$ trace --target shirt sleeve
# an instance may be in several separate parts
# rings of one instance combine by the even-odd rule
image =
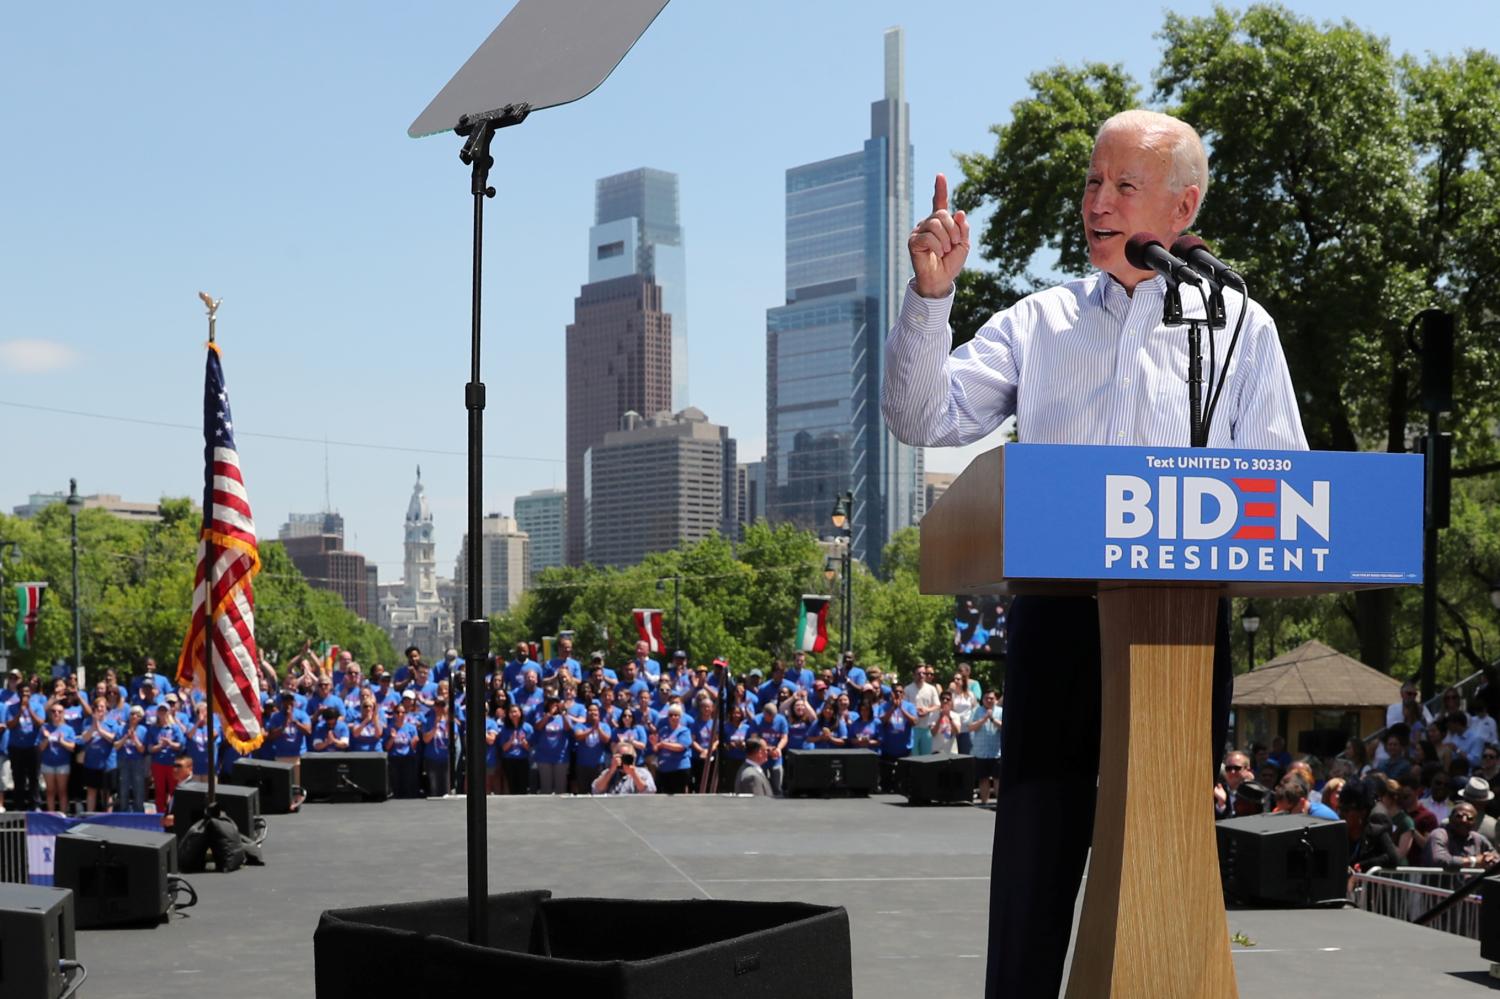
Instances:
[[[1015,344],[1016,308],[993,317],[971,341],[950,354],[951,336],[948,318],[953,302],[953,292],[943,299],[923,299],[909,283],[897,319],[886,342],[881,411],[891,432],[904,443],[921,446],[944,446],[968,444],[989,434],[1015,411],[1019,369]]]
[[[1223,415],[1229,422],[1234,447],[1271,450],[1309,450],[1286,360],[1274,322],[1258,305],[1252,305],[1252,311],[1246,319],[1245,359],[1239,364],[1234,410]],[[1215,412],[1214,418],[1216,425],[1221,415]]]

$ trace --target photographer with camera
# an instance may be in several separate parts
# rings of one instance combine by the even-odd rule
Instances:
[[[593,794],[652,794],[656,792],[656,786],[649,770],[637,766],[635,753],[627,749],[613,753],[609,767],[592,782],[590,789]]]

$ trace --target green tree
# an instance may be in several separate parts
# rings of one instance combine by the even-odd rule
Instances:
[[[1198,224],[1215,242],[1219,255],[1252,277],[1253,292],[1278,323],[1311,445],[1318,449],[1404,451],[1417,419],[1417,361],[1407,346],[1405,322],[1422,307],[1439,306],[1453,311],[1459,320],[1459,373],[1454,422],[1458,463],[1474,474],[1497,470],[1494,422],[1500,414],[1500,347],[1493,335],[1500,312],[1500,248],[1493,239],[1500,204],[1500,64],[1488,52],[1421,60],[1393,55],[1386,42],[1348,22],[1320,25],[1272,5],[1254,5],[1241,14],[1220,7],[1207,17],[1167,16],[1154,99],[1198,128],[1210,150],[1211,181]],[[1075,208],[1093,133],[1110,112],[1138,103],[1133,82],[1117,69],[1090,65],[1078,70],[1058,67],[1031,78],[1034,95],[1012,107],[1012,123],[998,127],[995,152],[963,158],[965,179],[954,199],[961,208],[995,207],[980,243],[996,270],[960,286],[976,300],[996,289],[994,301],[969,301],[964,322],[1002,306],[1033,282],[1024,268],[1039,254],[1052,250],[1054,270],[1074,275],[1087,270]],[[1294,632],[1346,635],[1365,661],[1385,670],[1411,667],[1410,624],[1416,597],[1410,592],[1376,591],[1304,602],[1269,614]],[[1457,521],[1444,546],[1483,547]],[[1475,596],[1456,593],[1455,610],[1472,620],[1480,615]]]

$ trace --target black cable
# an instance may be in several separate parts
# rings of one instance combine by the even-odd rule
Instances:
[[[1247,290],[1242,292],[1241,307],[1236,321],[1235,328],[1226,352],[1226,362],[1223,371],[1219,373],[1218,384],[1211,393],[1207,419],[1211,421],[1217,410],[1218,403],[1229,371],[1230,364],[1238,343],[1248,307],[1249,296]]]
[[[198,903],[198,895],[194,887],[184,878],[178,875],[168,875],[168,892],[171,897],[171,903],[174,909],[183,909],[190,908]],[[185,893],[189,899],[186,903],[180,902],[179,899]]]
[[[79,973],[76,980],[71,981],[67,989],[60,995],[58,999],[71,999],[78,991],[87,978],[88,974],[86,967],[76,960],[63,959],[58,962],[61,974],[68,975],[75,971]]]
[[[1209,295],[1201,284],[1197,287],[1204,309],[1209,339],[1209,349],[1208,354],[1209,370],[1207,382],[1209,389],[1209,405],[1205,409],[1200,422],[1203,446],[1207,446],[1211,422],[1212,409],[1211,405],[1216,373],[1216,352],[1215,329]]]

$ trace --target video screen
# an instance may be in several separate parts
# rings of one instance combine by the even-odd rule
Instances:
[[[1006,654],[1006,613],[1010,598],[990,595],[956,596],[954,614],[954,653],[956,657],[972,659],[1003,659]]]

